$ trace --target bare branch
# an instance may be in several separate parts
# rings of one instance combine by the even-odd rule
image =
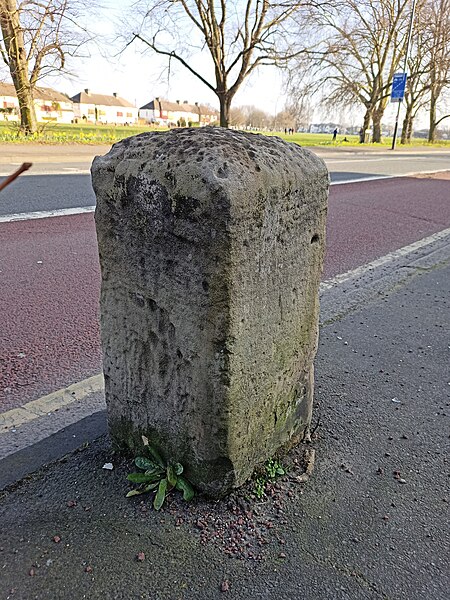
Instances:
[[[138,39],[144,43],[148,46],[158,54],[174,58],[178,61],[192,74],[213,91],[215,91],[214,85],[212,85],[197,72],[180,56],[174,51],[166,51],[159,48],[153,43],[143,38],[140,34],[134,33],[134,37],[130,42],[131,44],[134,39]]]
[[[450,118],[450,114],[446,114],[448,115],[445,115],[438,119],[435,123],[436,127],[444,120],[448,118]]]
[[[86,31],[78,25],[79,12],[87,7],[86,0],[5,0],[0,0],[0,25],[3,41],[0,45],[0,51],[3,60],[8,67],[17,94],[21,117],[21,128],[26,133],[33,133],[37,128],[33,92],[38,81],[46,75],[64,70],[66,63],[66,57],[75,55],[80,47],[87,39]]]
[[[150,0],[150,9],[145,10],[142,26],[143,33],[134,34],[133,40],[140,39],[156,53],[175,59],[186,69],[217,95],[221,110],[221,124],[227,126],[231,101],[244,80],[251,75],[258,66],[275,65],[285,63],[291,58],[298,55],[299,48],[289,48],[288,39],[291,33],[287,25],[304,4],[298,0],[287,0],[279,3],[268,0],[246,0],[240,5],[235,5],[233,0]],[[188,24],[194,29],[194,35],[200,34],[204,42],[205,49],[214,72],[215,82],[213,85],[204,74],[198,72],[186,52],[185,40],[179,39],[178,31],[184,31]],[[155,35],[160,31],[164,32],[156,44]],[[138,0],[136,6],[142,5],[146,0]],[[305,0],[306,4],[312,0]]]

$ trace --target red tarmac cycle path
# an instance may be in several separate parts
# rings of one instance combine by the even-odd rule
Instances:
[[[98,316],[99,272],[93,214],[79,215],[5,223],[0,223],[0,412],[22,405],[41,396],[98,373],[101,369]],[[400,178],[335,186],[331,187],[328,220],[327,249],[324,279],[349,270],[434,233],[450,227],[450,181],[430,179]]]

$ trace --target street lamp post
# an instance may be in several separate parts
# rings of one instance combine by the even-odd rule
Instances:
[[[405,51],[404,64],[404,73],[407,73],[409,55],[412,35],[413,30],[416,2],[418,0],[412,0],[412,6],[409,27],[408,34],[407,43]],[[401,107],[403,102],[403,98],[398,101],[398,106],[395,123],[392,144],[391,149],[395,151],[399,119]]]

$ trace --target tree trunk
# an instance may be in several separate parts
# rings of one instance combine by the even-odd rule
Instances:
[[[430,102],[429,125],[428,142],[433,143],[436,141],[436,99],[432,93]]]
[[[17,84],[14,82],[16,89],[19,103],[21,122],[21,130],[27,135],[35,133],[37,130],[37,122],[33,95],[29,85],[23,84]]]
[[[371,117],[371,111],[368,107],[365,114],[362,128],[362,132],[360,134],[360,143],[364,143],[365,135],[366,130],[369,129],[370,125]]]
[[[375,110],[373,114],[372,120],[373,122],[373,134],[372,141],[375,143],[380,143],[381,141],[382,134],[381,127],[381,120],[383,115],[383,111]]]
[[[220,105],[220,126],[225,128],[229,128],[230,117],[230,113],[231,101],[232,99],[227,91],[217,94],[219,99]]]
[[[17,7],[16,0],[2,0],[0,3],[0,24],[10,72],[16,92],[19,104],[21,121],[21,129],[26,135],[34,133],[37,129],[37,125],[32,87],[29,80],[28,67],[23,34],[19,18],[19,14]]]
[[[411,134],[412,128],[412,106],[406,105],[406,113],[403,121],[401,139],[400,143],[404,145],[405,144],[410,143]],[[407,135],[409,131],[409,136]]]
[[[405,114],[405,118],[403,120],[402,126],[402,130],[400,142],[403,145],[407,144],[407,132],[408,122],[408,118]]]
[[[407,142],[408,144],[411,143],[412,134],[413,130],[413,124],[414,118],[412,115],[410,119],[409,118],[407,133]]]

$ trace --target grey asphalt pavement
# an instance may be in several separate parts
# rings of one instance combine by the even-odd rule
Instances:
[[[415,173],[446,170],[450,169],[450,151],[413,151],[397,153],[393,152],[364,152],[352,154],[341,152],[337,154],[318,149],[317,153],[324,159],[335,181],[348,180],[354,178],[366,178],[380,176],[397,176]]]
[[[26,160],[33,162],[32,169],[0,196],[0,215],[70,208],[93,206],[96,201],[90,186],[89,170],[94,155],[108,152],[109,146],[83,146],[41,147],[27,146],[15,147],[0,145],[0,176],[8,175],[15,170],[20,163]],[[372,150],[351,150],[342,148],[316,147],[311,149],[324,158],[330,171],[332,183],[383,177],[388,177],[413,173],[446,170],[450,169],[450,150],[403,150],[395,152]]]
[[[297,483],[302,446],[285,459],[289,471],[260,503],[249,497],[251,486],[242,494],[216,503],[197,498],[188,508],[175,497],[160,514],[148,508],[150,500],[125,499],[130,464],[113,454],[106,435],[4,490],[0,497],[0,598],[29,600],[128,599],[208,600],[221,597],[241,599],[382,600],[445,600],[450,584],[448,569],[449,536],[448,421],[450,400],[449,341],[450,255],[448,247],[441,247],[416,263],[387,274],[381,271],[346,287],[333,287],[324,294],[320,345],[316,363],[315,470],[308,484]],[[112,472],[101,468],[106,461],[114,464]]]
[[[0,215],[47,211],[61,209],[85,207],[95,205],[95,197],[89,176],[84,174],[60,175],[34,175],[20,178],[3,192],[0,198]]]

